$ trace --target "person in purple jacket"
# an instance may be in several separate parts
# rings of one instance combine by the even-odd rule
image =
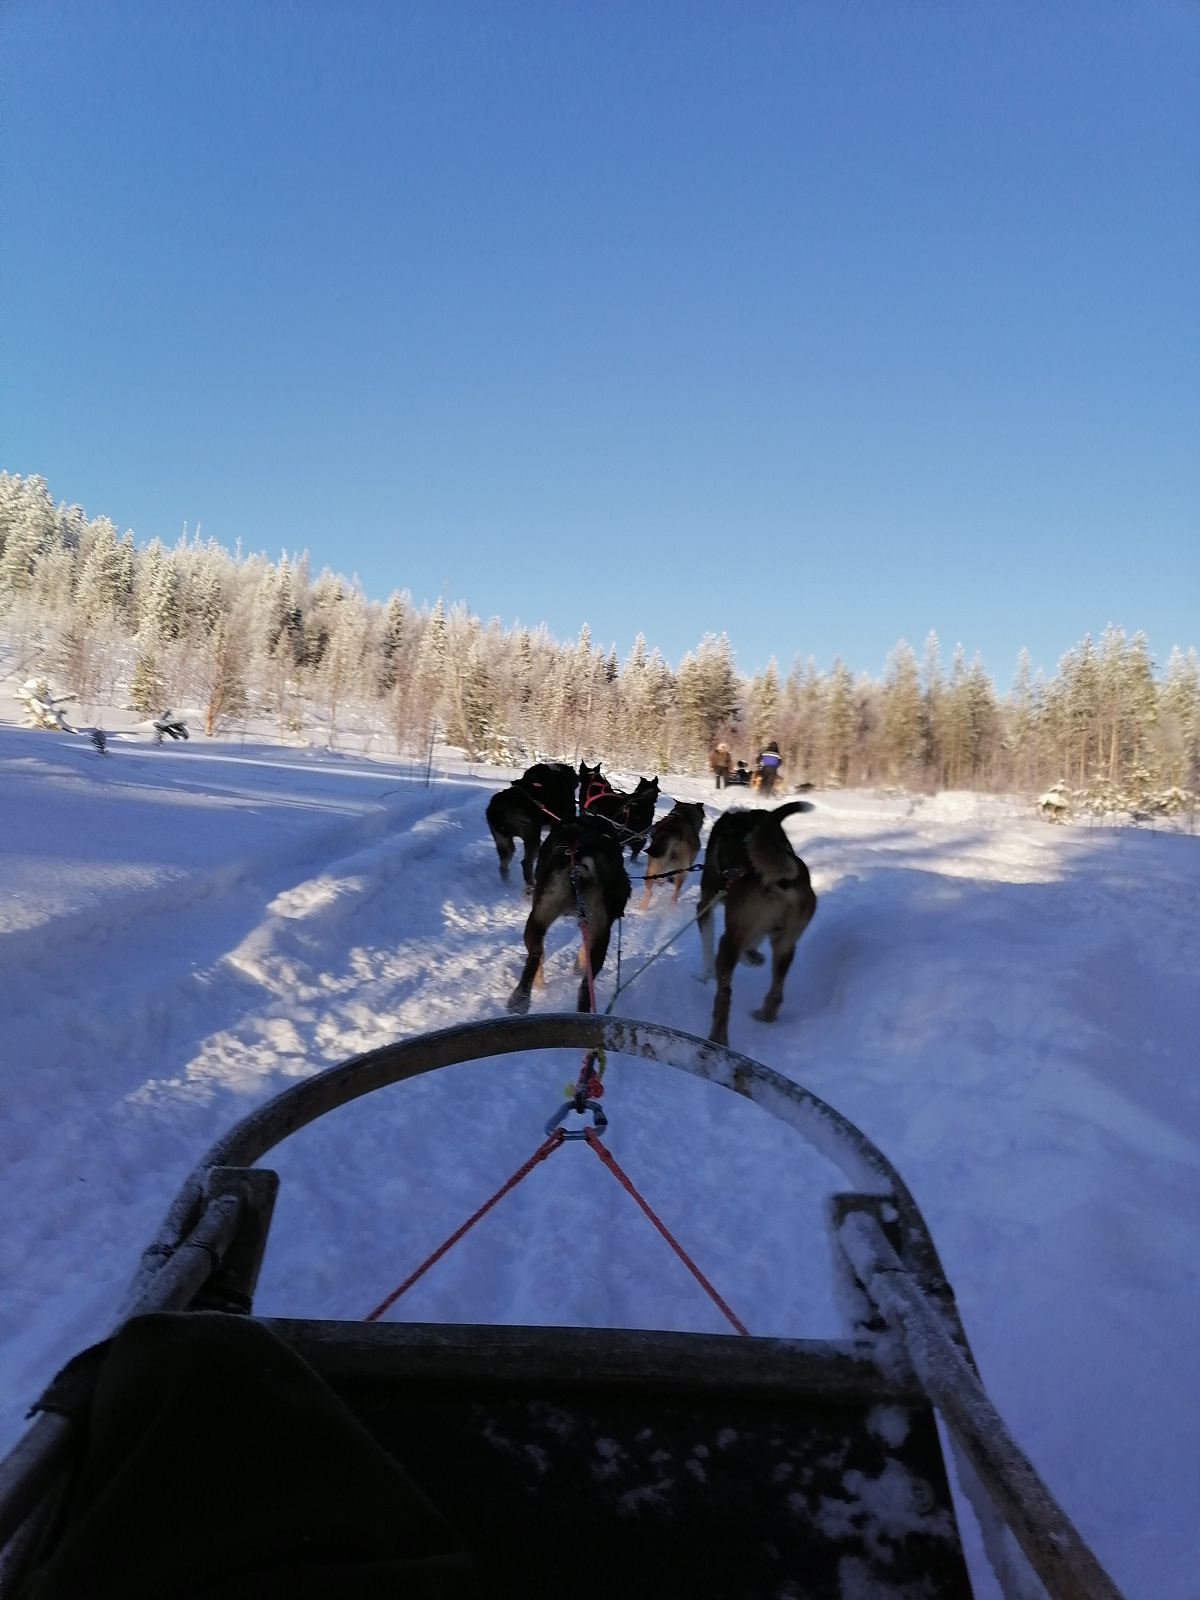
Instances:
[[[761,793],[770,794],[775,786],[781,762],[778,744],[772,739],[758,758],[757,770],[758,786]]]

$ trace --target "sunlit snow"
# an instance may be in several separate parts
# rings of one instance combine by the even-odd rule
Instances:
[[[989,1391],[1019,1440],[1130,1600],[1190,1600],[1200,1568],[1200,1373],[1194,1330],[1200,1299],[1200,926],[1200,840],[1174,832],[1051,827],[1017,799],[816,793],[816,811],[787,825],[812,870],[820,908],[799,948],[777,1025],[752,1020],[767,977],[744,968],[735,975],[731,1043],[803,1082],[861,1126],[905,1174],[939,1246]],[[453,769],[426,785],[400,764],[247,745],[117,743],[109,759],[68,735],[0,728],[0,1196],[0,1443],[11,1444],[39,1387],[72,1352],[105,1334],[139,1254],[191,1164],[221,1131],[262,1099],[346,1056],[423,1030],[500,1014],[518,969],[526,902],[500,881],[482,810],[502,774]],[[368,1097],[307,1129],[271,1156],[283,1183],[257,1302],[264,1314],[361,1317],[532,1151],[576,1064],[564,1053],[466,1065]],[[839,1176],[780,1123],[724,1090],[643,1062],[614,1061],[607,1080],[612,1150],[755,1333],[838,1335],[821,1203]],[[536,1171],[391,1313],[416,1318],[719,1329],[718,1315],[598,1163],[571,1146]],[[706,1034],[713,992],[698,982],[699,944],[690,928],[618,1001],[618,1011]],[[675,909],[665,888],[644,914],[632,904],[621,939],[626,972],[688,918],[696,881]],[[573,1005],[575,932],[564,922],[551,933],[541,1010]],[[664,795],[724,802],[700,779],[663,779]],[[604,1005],[615,981],[616,941],[599,983]],[[971,1548],[979,1594],[995,1592]],[[884,1495],[880,1518],[902,1514]]]

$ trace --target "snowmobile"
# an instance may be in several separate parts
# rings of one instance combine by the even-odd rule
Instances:
[[[73,1358],[35,1405],[36,1421],[0,1467],[0,1594],[37,1600],[106,1595],[489,1596],[848,1600],[972,1596],[942,1444],[944,1434],[1006,1600],[1120,1600],[1117,1591],[988,1401],[930,1232],[897,1170],[859,1129],[803,1086],[738,1052],[657,1024],[583,1013],[516,1017],[458,1026],[371,1051],[296,1084],[246,1116],[210,1149],[186,1180],[140,1261],[113,1338]],[[611,1329],[256,1318],[252,1303],[279,1180],[259,1159],[295,1131],[356,1098],[424,1073],[484,1057],[558,1048],[652,1060],[733,1091],[786,1123],[847,1176],[850,1187],[826,1198],[826,1224],[846,1336],[837,1340]],[[585,1094],[567,1101],[547,1126],[547,1143],[580,1138],[602,1148],[602,1102]]]
[[[161,745],[167,736],[173,741],[188,740],[189,736],[187,725],[183,718],[175,715],[170,709],[165,709],[152,722],[156,745]]]

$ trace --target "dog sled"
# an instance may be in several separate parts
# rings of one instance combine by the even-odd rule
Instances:
[[[141,1260],[114,1337],[71,1361],[37,1404],[35,1422],[0,1467],[0,1595],[41,1600],[103,1595],[489,1596],[753,1600],[972,1596],[941,1439],[944,1432],[1007,1600],[1114,1600],[1117,1592],[987,1400],[929,1230],[898,1172],[856,1127],[806,1089],[740,1053],[663,1026],[592,1014],[554,1014],[463,1025],[369,1052],[291,1087],[233,1126],[190,1174]],[[825,1204],[832,1260],[847,1325],[840,1340],[597,1329],[260,1319],[252,1305],[279,1179],[258,1162],[292,1133],[350,1101],[403,1080],[485,1056],[563,1048],[644,1058],[722,1085],[787,1123],[849,1179]],[[600,1137],[600,1105],[576,1101],[547,1125],[548,1140]]]

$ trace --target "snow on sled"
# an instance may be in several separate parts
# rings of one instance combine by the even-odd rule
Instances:
[[[365,1054],[290,1088],[235,1125],[190,1174],[140,1263],[115,1337],[73,1359],[37,1403],[37,1420],[0,1468],[0,1594],[38,1600],[109,1595],[493,1596],[849,1600],[971,1600],[936,1418],[940,1415],[1004,1593],[1011,1600],[1119,1600],[1116,1590],[1008,1433],[984,1392],[931,1236],[899,1173],[853,1124],[793,1081],[734,1051],[655,1024],[575,1013],[513,1018],[455,1027]],[[562,1047],[647,1058],[733,1090],[791,1126],[851,1179],[826,1205],[831,1251],[847,1325],[841,1341],[595,1329],[259,1319],[250,1310],[279,1180],[255,1162],[292,1133],[342,1104],[401,1080],[480,1057]],[[592,1125],[566,1130],[555,1118],[538,1160],[565,1138],[585,1138],[621,1178]]]

